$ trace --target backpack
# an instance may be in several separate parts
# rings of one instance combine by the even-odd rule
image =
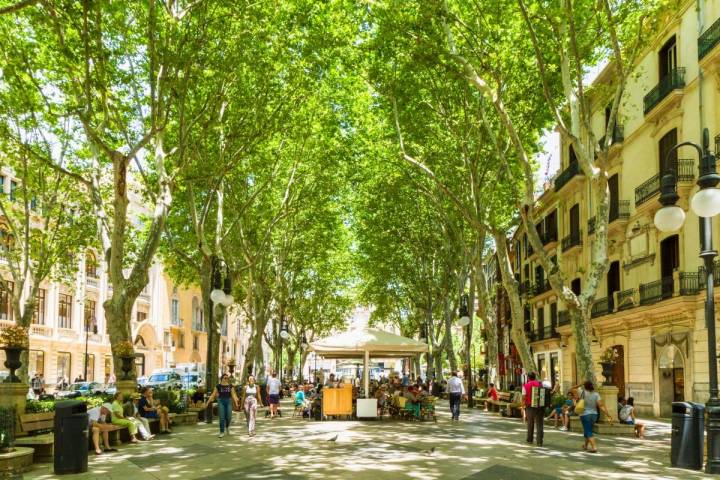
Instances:
[[[532,386],[531,389],[531,407],[549,407],[552,405],[551,394],[551,390],[546,388],[542,386]]]

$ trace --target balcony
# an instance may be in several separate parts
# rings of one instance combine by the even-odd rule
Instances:
[[[656,281],[640,285],[639,289],[640,295],[640,305],[650,305],[672,297],[674,285],[674,280],[672,276],[668,276]]]
[[[658,84],[645,95],[644,100],[644,114],[646,115],[651,111],[674,90],[684,88],[685,84],[684,78],[685,72],[685,68],[675,68],[662,78]]]
[[[691,182],[695,179],[694,161],[690,159],[680,159],[676,161],[676,168],[655,175],[646,181],[635,189],[635,203],[636,207],[646,202],[651,199],[660,192],[661,177],[668,173],[675,173],[678,183],[684,183]]]
[[[616,124],[613,130],[610,141],[610,147],[622,143],[624,140],[624,129],[622,125],[618,125]],[[601,137],[599,141],[599,145],[601,149],[605,149],[605,143],[607,136],[607,135]]]
[[[549,281],[545,280],[544,281],[536,282],[532,287],[531,296],[537,296],[547,292],[551,290],[551,287]]]
[[[546,245],[550,244],[558,241],[557,231],[546,231],[541,234],[540,237],[543,246],[548,246]]]
[[[617,220],[627,221],[630,216],[630,200],[619,200],[614,206],[611,202],[609,212],[609,222],[611,223]]]
[[[31,324],[30,329],[30,333],[33,335],[44,336],[48,337],[52,336],[52,327],[46,325],[38,324]]]
[[[582,230],[577,230],[579,231],[574,232],[567,236],[562,239],[562,251],[565,252],[577,246],[582,246]]]
[[[713,282],[715,287],[720,286],[720,260],[716,260],[714,263],[714,273]],[[707,281],[707,278],[705,272],[705,267],[701,266],[698,270],[699,278],[699,285],[700,289],[704,288]]]
[[[680,272],[679,278],[680,280],[680,295],[686,296],[687,295],[696,295],[700,290],[701,284],[700,280],[701,276],[701,272]]]
[[[531,284],[528,280],[523,282],[519,282],[518,289],[519,294],[522,295],[526,295],[530,293],[531,291]]]
[[[86,282],[87,286],[93,287],[96,288],[98,287],[98,279],[97,277],[89,276],[90,275],[86,276]]]
[[[617,297],[618,305],[618,311],[624,310],[635,307],[635,299],[634,301],[635,293],[635,288],[630,288],[632,289],[627,289],[618,293]]]
[[[698,39],[698,60],[704,58],[720,41],[720,19],[718,19],[706,30],[702,33]]]
[[[605,297],[600,299],[596,299],[592,306],[591,313],[591,317],[595,318],[609,314],[613,311],[613,297]]]
[[[554,184],[554,188],[557,193],[576,176],[582,174],[581,170],[577,161],[574,162],[570,163],[568,167],[559,174],[556,178]]]

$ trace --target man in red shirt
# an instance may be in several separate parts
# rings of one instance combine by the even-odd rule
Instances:
[[[487,398],[497,402],[498,398],[498,393],[493,383],[489,383],[489,389],[487,393]],[[487,412],[488,410],[488,402],[486,401],[485,411]]]
[[[544,407],[532,407],[531,404],[533,387],[542,387],[542,385],[536,378],[536,374],[532,372],[528,374],[528,382],[523,385],[523,390],[526,409],[527,433],[527,443],[531,444],[533,443],[534,431],[536,425],[537,427],[537,446],[543,446]]]

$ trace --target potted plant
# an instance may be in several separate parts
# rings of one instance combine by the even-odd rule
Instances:
[[[22,351],[27,349],[29,345],[29,339],[27,330],[23,327],[19,325],[10,325],[0,329],[0,345],[6,354],[6,360],[4,366],[10,370],[10,374],[5,381],[7,383],[21,383],[21,379],[16,376],[15,372],[21,365],[20,359]]]
[[[119,343],[115,348],[115,352],[122,362],[121,369],[123,373],[122,380],[126,380],[130,379],[129,372],[132,371],[135,358],[135,354],[134,349],[132,344],[128,339]]]
[[[234,375],[234,371],[236,366],[236,363],[234,358],[232,358],[226,362],[231,376]]]
[[[609,347],[605,350],[604,350],[600,357],[600,364],[602,368],[602,374],[605,378],[604,385],[615,385],[612,376],[613,370],[619,356],[617,350],[613,347]]]

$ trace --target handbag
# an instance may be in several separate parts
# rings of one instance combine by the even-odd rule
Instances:
[[[584,391],[582,396],[577,402],[574,410],[575,414],[579,416],[583,413],[585,409],[584,393]]]

